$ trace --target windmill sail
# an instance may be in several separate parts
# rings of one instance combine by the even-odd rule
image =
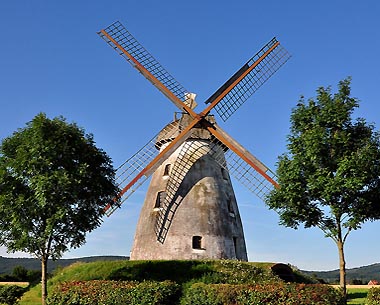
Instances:
[[[183,114],[182,118],[167,125],[137,153],[120,167],[118,180],[122,189],[117,199],[107,207],[107,213],[111,214],[118,206],[119,199],[125,200],[155,171],[151,182],[152,190],[146,198],[140,218],[133,251],[136,259],[156,257],[154,253],[163,250],[162,245],[167,238],[175,241],[175,249],[166,248],[167,252],[158,254],[160,258],[177,257],[176,249],[179,244],[183,248],[189,247],[188,241],[182,241],[183,236],[193,237],[193,251],[185,256],[189,258],[199,258],[206,255],[210,257],[247,259],[241,222],[230,179],[229,173],[260,198],[264,198],[274,187],[278,187],[274,173],[225,132],[216,124],[210,111],[215,109],[224,122],[291,57],[275,37],[249,60],[206,101],[207,106],[201,113],[195,113],[195,94],[190,93],[165,70],[125,28],[120,22],[116,22],[98,33],[102,38],[176,105]],[[215,231],[207,237],[214,240],[211,244],[218,245],[213,249],[202,248],[199,237],[193,231],[199,230],[203,226]],[[214,219],[215,215],[224,215],[217,224],[209,228],[209,219]],[[189,212],[194,209],[199,212],[189,218]],[[173,221],[176,214],[183,222]],[[167,171],[166,166],[171,166],[169,162],[173,163],[172,169]],[[231,221],[226,225],[223,221],[224,217]],[[174,229],[173,233],[168,234],[170,226]],[[205,206],[213,208],[205,212]],[[189,220],[186,226],[182,225],[185,220]],[[154,240],[153,230],[159,243]],[[215,195],[208,197],[209,191]],[[194,249],[194,237],[197,242]]]
[[[219,116],[225,121],[255,92],[289,59],[291,55],[279,43],[276,38],[274,38],[269,42],[258,52],[223,85],[206,101],[206,104],[211,104],[218,99],[218,103],[214,107]]]
[[[209,156],[224,170],[228,172],[246,187],[254,194],[263,199],[273,188],[278,186],[276,180],[275,174],[267,167],[238,143],[218,126],[214,123],[213,128],[209,128],[209,121],[214,122],[214,119],[207,117],[208,121],[203,126],[196,128],[197,131],[193,131],[192,137],[187,139],[181,147],[178,155],[169,176],[165,192],[166,195],[162,203],[160,211],[158,214],[155,229],[158,242],[164,243],[165,239],[177,209],[184,198],[178,192],[182,183],[192,167],[199,159]],[[202,129],[201,136],[199,131]]]
[[[175,145],[171,149],[164,153],[159,151],[162,146],[167,147],[175,138],[179,138],[181,131],[171,123],[168,123],[160,133],[156,135],[136,153],[122,164],[121,164],[117,170],[117,182],[121,190],[118,196],[119,202],[116,200],[108,205],[105,210],[107,216],[109,216],[126,200],[135,192],[137,188],[143,184],[146,180],[162,163],[168,155],[169,155],[191,135],[191,130],[185,135],[182,134],[183,138],[180,142]],[[165,137],[159,136],[165,133]],[[162,156],[159,158],[160,153]]]
[[[141,73],[156,87],[174,103],[180,110],[184,109],[188,112],[194,114],[185,103],[187,94],[189,93],[179,82],[164,69],[161,65],[131,34],[118,20],[98,33],[98,35],[102,38],[116,51]]]
[[[196,162],[199,157],[197,153],[194,153],[194,148],[191,141],[185,141],[173,166],[170,173],[165,192],[165,196],[159,214],[158,212],[157,221],[155,227],[155,232],[157,236],[157,240],[162,243],[163,243],[165,239],[176,211],[183,198],[178,192],[182,182],[194,163]]]
[[[165,193],[166,195],[161,206],[161,209],[158,215],[155,230],[157,236],[157,240],[162,243],[164,242],[171,223],[178,207],[182,201],[183,197],[178,192],[184,179],[192,167],[198,160],[206,155],[210,155],[215,148],[214,145],[210,146],[209,140],[211,135],[200,123],[193,128],[192,135],[185,141],[179,149],[179,152],[170,172],[166,187]],[[188,115],[184,114],[178,123],[180,129],[187,125],[191,119]],[[209,115],[208,120],[214,122],[213,118]]]
[[[274,187],[278,188],[279,186],[277,182],[275,173],[272,171],[229,135],[220,127],[215,124],[213,129],[209,129],[211,133],[215,136],[217,140],[222,142],[228,149],[225,150],[226,168],[232,175],[252,192],[260,198],[264,200],[266,196]]]

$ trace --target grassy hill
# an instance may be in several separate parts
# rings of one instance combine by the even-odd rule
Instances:
[[[281,280],[270,271],[274,263],[251,263],[236,261],[136,261],[122,260],[112,261],[98,261],[89,263],[79,262],[73,264],[57,272],[48,282],[48,288],[49,292],[54,290],[58,285],[64,282],[71,282],[99,280],[139,281],[155,281],[160,282],[169,280],[180,285],[189,285],[194,282],[211,283],[227,283],[231,284],[248,283],[277,283]],[[40,294],[41,287],[38,285],[29,290],[22,298],[20,305],[35,305],[40,304],[41,292]]]
[[[5,274],[11,274],[15,266],[22,266],[29,270],[41,270],[40,262],[38,259],[30,258],[8,258],[0,256],[0,275]],[[361,280],[364,284],[371,280],[376,280],[380,281],[380,263],[372,264],[372,265],[349,269],[347,271],[347,278],[350,283],[353,280]],[[106,261],[127,260],[130,258],[126,256],[94,256],[92,257],[87,257],[71,259],[60,259],[55,261],[49,260],[48,267],[48,272],[51,273],[59,267],[62,268],[77,262],[84,262],[84,263],[100,261]],[[334,270],[330,271],[300,271],[310,277],[322,279],[326,282],[331,283],[338,282],[339,276],[339,270]]]
[[[283,299],[279,300],[278,295],[287,296],[287,304],[293,304],[292,300],[308,300],[307,304],[341,304],[339,291],[327,285],[284,284],[280,278],[271,272],[276,265],[280,274],[290,266],[282,264],[245,262],[224,260],[214,261],[131,261],[125,260],[118,260],[98,261],[89,263],[77,262],[67,267],[55,271],[48,283],[48,289],[51,296],[51,304],[67,305],[67,288],[73,289],[70,296],[77,300],[85,300],[84,304],[93,304],[99,300],[98,304],[103,304],[99,298],[108,298],[106,304],[113,304],[116,297],[132,296],[134,300],[145,297],[155,300],[160,297],[167,296],[175,297],[173,304],[178,304],[185,300],[187,304],[200,304],[200,298],[204,304],[232,304],[228,302],[219,303],[223,300],[238,299],[246,301],[241,304],[252,304],[251,298],[271,299],[276,304],[282,304]],[[41,304],[41,286],[38,284],[25,293],[20,301],[19,305],[36,305]],[[362,304],[357,297],[358,291],[349,293],[351,300],[348,304]],[[295,272],[294,281],[303,283],[307,283],[308,279]],[[153,304],[149,302],[124,302],[116,304]],[[168,297],[161,302],[155,304],[168,305]],[[360,292],[360,296],[364,300],[366,292]],[[121,291],[118,285],[123,285]],[[86,303],[89,299],[91,303]]]
[[[40,270],[41,267],[39,259],[29,258],[8,258],[0,256],[0,275],[5,274],[11,274],[15,266],[22,266],[29,270]],[[49,260],[48,267],[48,272],[51,273],[59,267],[60,268],[66,267],[77,262],[82,262],[86,263],[100,261],[106,261],[127,260],[130,258],[126,256],[95,256],[91,257],[86,257],[70,259],[60,259],[55,261]],[[361,280],[364,284],[371,280],[376,280],[380,281],[380,263],[370,265],[347,270],[347,278],[350,283],[353,280]],[[301,270],[301,272],[310,277],[321,279],[328,283],[334,283],[339,281],[339,270],[325,271],[305,271]]]

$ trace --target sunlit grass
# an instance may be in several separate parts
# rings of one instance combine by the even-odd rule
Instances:
[[[366,303],[367,294],[369,289],[367,288],[348,288],[348,303],[346,304],[353,305],[365,305]]]
[[[53,277],[49,280],[48,287],[48,291],[49,291],[60,282],[81,280],[82,281],[98,279],[105,279],[116,278],[120,276],[124,279],[134,279],[133,276],[139,276],[138,270],[146,272],[141,268],[141,264],[145,264],[147,262],[131,261],[107,261],[105,262],[83,263],[76,263],[61,270],[56,270]],[[201,263],[199,262],[194,263],[194,266],[188,270],[190,271],[195,272],[205,271],[210,277],[213,270],[223,270],[228,262],[214,262],[206,261]],[[348,305],[363,305],[365,304],[368,291],[368,288],[348,288]],[[20,305],[37,305],[41,304],[41,285],[37,285],[24,294],[20,302]],[[248,263],[260,268],[268,269],[272,264],[270,263]],[[153,271],[164,262],[152,262],[148,269]],[[168,269],[166,272],[165,268],[159,272],[161,273],[178,273]],[[186,267],[191,262],[182,262],[180,261],[175,264],[186,264],[181,267]],[[232,262],[229,264],[237,264],[237,262]]]
[[[126,261],[101,261],[89,263],[84,263],[78,262],[62,269],[55,270],[53,276],[48,282],[48,292],[52,291],[54,286],[62,282],[71,281],[107,280],[111,279],[138,280],[147,277],[151,280],[161,280],[170,279],[180,283],[192,281],[213,281],[218,272],[222,272],[226,277],[230,277],[236,280],[244,281],[247,278],[257,278],[258,283],[266,278],[275,281],[279,280],[270,275],[269,269],[274,263],[246,263],[235,261],[153,261]],[[41,285],[37,285],[24,294],[19,305],[36,305],[41,304]]]
[[[41,304],[41,285],[39,284],[33,287],[23,295],[19,303],[19,305],[37,305]]]

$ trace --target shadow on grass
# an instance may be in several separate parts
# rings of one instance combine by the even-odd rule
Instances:
[[[353,305],[360,305],[365,304],[365,301],[367,297],[367,292],[349,292],[348,295],[348,304]]]
[[[367,296],[367,292],[352,292],[354,293],[349,293],[348,297],[350,298],[348,299],[366,298]]]
[[[207,275],[211,275],[215,272],[211,263],[204,262],[190,261],[137,261],[115,271],[110,275],[109,279],[120,280],[134,280],[139,281],[150,280],[157,281],[170,280],[181,284],[192,279],[201,278]]]

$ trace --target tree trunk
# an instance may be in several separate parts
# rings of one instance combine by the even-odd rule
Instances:
[[[340,238],[337,243],[339,255],[340,276],[340,287],[342,288],[345,300],[346,302],[347,300],[346,281],[346,265],[344,253],[344,243]]]
[[[42,255],[41,260],[41,268],[42,273],[41,280],[41,287],[42,299],[42,303],[40,304],[44,305],[46,304],[47,292],[47,267],[48,259],[47,255]]]

